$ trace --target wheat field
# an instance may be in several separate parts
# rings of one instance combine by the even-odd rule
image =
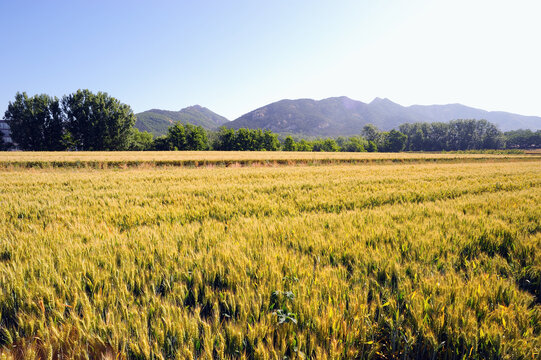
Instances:
[[[125,152],[0,152],[0,169],[31,168],[83,168],[176,167],[231,166],[262,166],[295,165],[348,164],[414,163],[425,163],[440,162],[453,163],[499,161],[537,161],[541,159],[538,153],[499,154],[487,153],[371,153],[364,152],[358,153],[330,152],[234,151],[156,151],[134,152]]]
[[[392,159],[453,157],[453,162],[334,163],[315,166],[175,167],[137,167],[124,169],[7,167],[0,169],[0,359],[488,359],[539,359],[541,350],[541,158],[486,155],[426,154],[250,154],[214,153],[216,161],[262,158],[275,161],[275,156],[296,160],[303,156],[356,156]],[[88,156],[94,161],[142,160],[137,154],[55,154],[3,153],[0,161],[76,161]],[[193,154],[150,153],[143,160],[155,160],[161,156],[193,159]]]

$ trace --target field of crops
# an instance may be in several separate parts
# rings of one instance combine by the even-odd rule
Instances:
[[[37,168],[33,166],[4,166],[0,171],[0,359],[36,358],[145,359],[410,359],[539,359],[541,350],[541,157],[475,155],[451,155],[453,161],[336,163],[313,166],[178,167],[88,168]],[[11,154],[15,160],[2,155],[1,161],[67,161],[49,154]],[[439,155],[349,154],[394,159]],[[102,160],[117,161],[113,154],[97,154]],[[244,157],[278,156],[248,154]],[[222,159],[235,155],[221,153]]]
[[[159,151],[146,151],[144,152],[9,152],[0,153],[0,169],[33,168],[120,168],[137,167],[141,168],[162,167],[241,166],[311,165],[332,164],[381,164],[388,163],[475,162],[498,161],[504,160],[511,161],[537,161],[541,159],[540,154],[511,154],[499,155],[487,153],[458,154],[454,153],[365,153],[319,152],[269,152],[229,151],[225,152],[209,151],[175,151],[171,152]]]

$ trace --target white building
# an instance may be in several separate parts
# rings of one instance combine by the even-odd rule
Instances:
[[[4,141],[4,143],[11,144],[13,143],[13,141],[11,137],[11,131],[9,126],[6,120],[0,119],[0,134]]]

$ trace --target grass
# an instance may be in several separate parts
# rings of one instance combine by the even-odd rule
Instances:
[[[419,358],[452,359],[539,359],[541,343],[541,162],[494,156],[490,161],[462,162],[336,164],[319,166],[215,168],[41,169],[5,168],[0,174],[0,359],[29,358],[201,359],[230,358],[253,359],[390,359]],[[102,161],[136,154],[101,154],[92,155]],[[146,156],[186,156],[190,154],[152,153]],[[401,155],[397,158],[435,156],[430,154]],[[362,154],[371,158],[392,156],[383,154]],[[255,155],[222,153],[222,157]],[[36,153],[49,162],[54,156]],[[261,157],[299,155],[279,153]],[[61,154],[65,156],[93,156],[85,154]]]

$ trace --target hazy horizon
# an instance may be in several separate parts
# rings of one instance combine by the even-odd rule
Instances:
[[[120,1],[69,2],[61,1],[46,3],[32,1],[0,2],[0,32],[4,56],[0,58],[0,111],[2,115],[17,91],[61,96],[81,88],[107,92],[139,112],[153,108],[175,110],[198,104],[232,120],[250,111],[278,100],[303,98],[320,99],[342,96],[369,103],[376,97],[385,98],[404,106],[459,103],[484,110],[541,116],[539,96],[541,50],[535,46],[541,26],[537,19],[541,5],[534,1],[509,2],[501,1],[451,2],[413,1],[368,2],[348,0],[340,2],[319,1],[277,2],[268,3],[248,1],[220,2],[157,1],[152,3]]]

